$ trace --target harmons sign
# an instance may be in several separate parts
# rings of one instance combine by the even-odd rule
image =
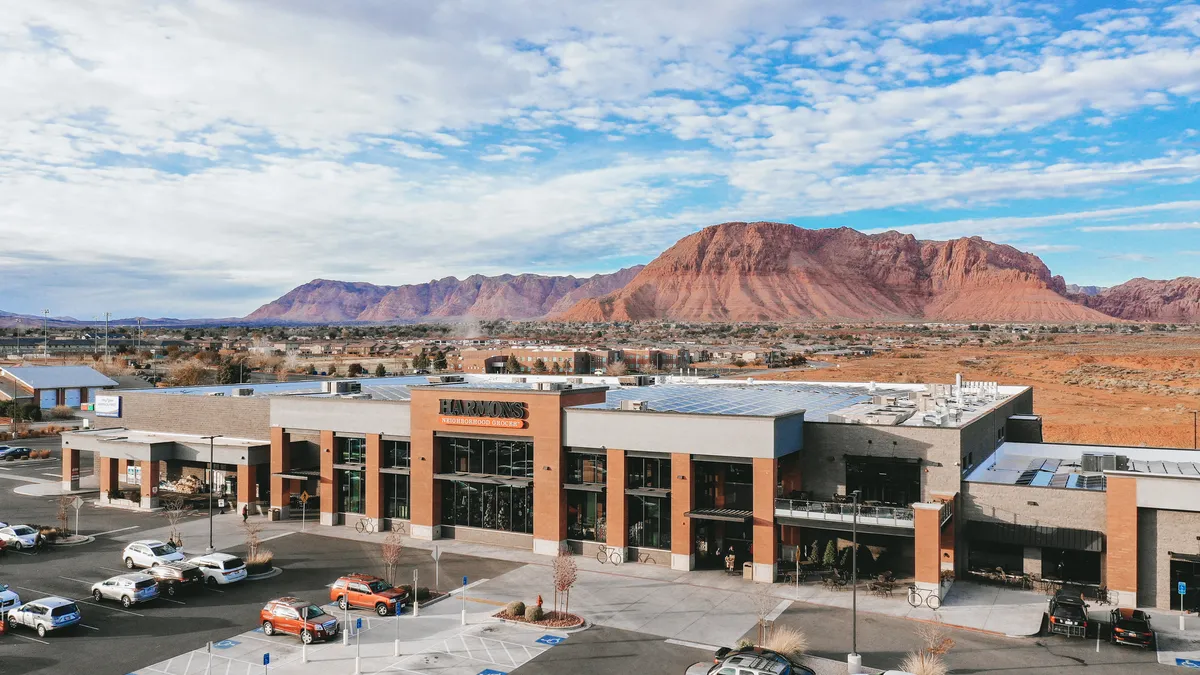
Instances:
[[[518,429],[525,428],[528,409],[526,402],[515,402],[449,399],[440,399],[440,424],[452,425]]]

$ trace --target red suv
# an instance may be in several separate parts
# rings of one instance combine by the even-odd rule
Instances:
[[[305,644],[318,640],[327,640],[335,638],[339,631],[339,624],[336,619],[316,605],[293,597],[284,597],[268,602],[260,612],[260,623],[265,635],[272,636],[277,633],[298,635]]]
[[[407,591],[393,586],[381,578],[359,573],[342,576],[330,588],[330,598],[343,610],[349,606],[354,607],[372,609],[380,616],[401,613],[408,596]]]

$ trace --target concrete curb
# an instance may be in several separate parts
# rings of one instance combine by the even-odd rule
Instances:
[[[260,574],[246,576],[245,581],[256,581],[268,579],[282,574],[283,570],[277,567],[273,567],[270,571]]]
[[[571,627],[559,627],[543,626],[514,620],[499,616],[493,615],[491,618],[501,621],[500,622],[533,630],[544,631],[555,631],[570,634],[580,632],[586,630],[593,625],[585,618],[581,617],[582,622],[580,625]]]
[[[77,541],[62,542],[58,541],[50,545],[57,547],[69,547],[82,545],[93,542],[95,541],[95,537],[88,535],[84,535]]]

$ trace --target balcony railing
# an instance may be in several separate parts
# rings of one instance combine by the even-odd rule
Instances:
[[[777,499],[775,505],[776,516],[781,517],[838,522],[849,524],[854,520],[854,504],[847,503],[824,502],[801,500]],[[906,507],[865,505],[859,504],[858,523],[867,525],[903,528],[910,529],[914,528],[914,513],[912,508]]]

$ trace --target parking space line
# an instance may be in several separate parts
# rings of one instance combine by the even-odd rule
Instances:
[[[80,623],[79,626],[90,629],[96,631],[101,630],[97,628],[89,625]]]
[[[219,593],[223,594],[225,591],[209,587],[206,584],[205,588],[210,591]]]
[[[135,526],[137,525],[116,529],[103,532],[92,535],[97,537],[135,529],[138,529],[142,526]]]
[[[466,637],[460,634],[460,640],[463,644],[464,649],[467,653],[469,658],[474,658],[465,638]]]
[[[89,585],[90,587],[94,582],[87,581],[63,576],[59,576],[59,578],[77,582]]]
[[[20,638],[40,643],[45,645],[49,645],[49,643],[45,641],[35,638],[22,635],[16,633],[9,629],[8,633]]]
[[[115,572],[122,573],[132,573],[137,570],[120,569],[114,568],[110,568],[99,566],[98,569]],[[92,536],[98,536],[97,534]]]
[[[181,601],[176,600],[169,598],[163,597],[160,595],[157,599],[181,605],[186,605],[186,603]]]

